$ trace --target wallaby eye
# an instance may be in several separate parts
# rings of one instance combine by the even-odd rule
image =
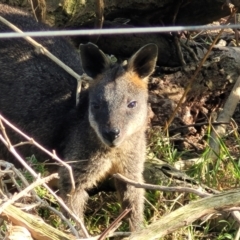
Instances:
[[[100,104],[95,103],[91,103],[91,107],[96,110],[100,109]]]
[[[135,108],[137,105],[137,101],[132,101],[128,104],[128,108]]]

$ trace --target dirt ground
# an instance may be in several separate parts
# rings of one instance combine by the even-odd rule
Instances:
[[[206,145],[205,141],[207,126],[209,121],[214,122],[225,103],[239,75],[240,70],[238,60],[238,56],[231,55],[231,50],[235,51],[238,44],[235,39],[237,33],[239,36],[239,31],[234,32],[232,29],[225,29],[221,35],[219,40],[211,52],[209,57],[203,66],[200,72],[195,79],[190,91],[187,96],[183,101],[173,121],[168,130],[170,136],[178,136],[174,143],[178,150],[192,150],[196,153],[200,153],[205,149]],[[184,92],[184,90],[187,86],[191,77],[196,69],[197,64],[192,61],[187,67],[181,68],[168,68],[158,67],[156,75],[150,80],[149,87],[150,94],[149,101],[151,105],[152,114],[151,125],[153,127],[157,126],[164,127],[172,114]],[[192,44],[196,46],[192,48],[200,59],[203,57],[210,45],[206,43],[210,40],[214,39],[219,31],[204,31],[195,38]],[[237,127],[240,120],[240,108],[239,104],[232,118],[236,123]],[[211,25],[217,25],[225,23],[227,18],[223,18]],[[237,140],[230,138],[226,140],[229,141],[230,146],[234,152],[233,142]],[[230,125],[228,129],[233,129]]]

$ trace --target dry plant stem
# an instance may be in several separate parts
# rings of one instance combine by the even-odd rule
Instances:
[[[77,217],[66,205],[52,190],[47,184],[43,184],[43,185],[54,197],[59,203],[73,218],[76,222],[78,222],[85,236],[85,237],[89,237],[89,235],[85,227],[80,218]],[[0,133],[0,139],[5,145],[9,150],[19,161],[31,174],[33,176],[36,178],[38,175],[19,155],[16,151],[14,147],[11,145],[9,146],[8,144],[9,140],[7,141]],[[26,138],[30,140],[33,140],[23,133],[18,129],[11,124],[5,119],[0,115],[0,124],[2,120],[9,126]],[[55,156],[40,145],[35,142],[34,141],[34,145],[41,149],[43,151],[54,157],[55,160],[57,156]],[[9,138],[6,135],[7,139]],[[4,131],[4,129],[1,130]],[[0,126],[1,128],[1,124]]]
[[[55,160],[62,164],[63,166],[67,168],[69,172],[72,185],[72,190],[70,191],[74,191],[75,189],[75,183],[73,175],[71,166],[67,164],[59,158],[58,158],[56,154],[50,152],[43,147],[32,138],[25,134],[17,128],[7,120],[1,115],[0,116],[0,130],[2,129],[3,134],[6,141],[7,141],[7,145],[5,144],[8,148],[13,147],[10,142],[8,137],[7,137],[5,129],[2,123],[2,121],[10,127],[16,132],[18,133],[29,141],[29,143],[34,145],[41,150],[50,156]]]
[[[180,44],[179,39],[176,33],[174,33],[174,42],[175,44],[178,57],[182,66],[185,66],[186,64],[186,62],[185,62],[183,54],[181,48]]]
[[[33,13],[37,21],[44,22],[46,18],[46,4],[45,0],[30,0]]]
[[[216,43],[224,30],[225,29],[221,29],[220,31],[212,43],[210,47],[204,57],[199,64],[199,66],[198,67],[189,81],[189,82],[184,92],[175,109],[163,130],[165,132],[168,128],[172,122],[177,112],[186,96],[191,89],[193,83],[196,77],[200,71],[204,63],[208,57],[213,47]],[[236,13],[237,9],[238,8],[234,8],[234,9],[228,19],[225,25],[228,24],[233,15]]]
[[[182,227],[190,225],[193,222],[207,215],[216,213],[219,211],[226,210],[232,207],[236,206],[240,206],[240,193],[239,189],[233,190],[218,194],[198,200],[192,202],[164,216],[159,220],[151,224],[146,228],[142,230],[132,233],[129,238],[124,238],[127,240],[147,240],[145,239],[151,240],[158,239]]]
[[[35,10],[33,5],[33,1],[31,0],[30,1],[30,3],[33,14],[36,21],[38,22],[38,18],[37,18]]]
[[[17,176],[23,182],[25,186],[27,186],[29,185],[27,181],[19,171],[15,168],[14,169],[14,165],[5,161],[1,160],[0,159],[1,173],[3,176],[8,175],[13,183],[16,187],[19,192],[22,191],[22,190],[18,183],[13,175]],[[4,168],[6,169],[3,169]]]
[[[4,126],[1,120],[1,118],[0,119],[0,131],[2,132],[3,136],[6,141],[7,146],[11,146],[11,143],[6,133],[5,127]],[[0,116],[1,117],[1,114]]]
[[[16,175],[22,182],[26,187],[30,185],[29,184],[28,182],[21,172],[16,168],[15,168],[13,164],[12,167],[13,165],[12,169],[14,167],[14,173],[16,174]]]
[[[7,168],[6,166],[8,165],[8,167],[15,175],[16,176],[20,179],[25,187],[28,187],[29,185],[28,181],[26,179],[20,171],[16,168],[15,168],[13,164],[0,160],[0,166],[3,166]],[[19,192],[22,191],[21,187],[20,187],[15,178],[15,177],[12,176],[12,174],[9,174],[12,181],[17,188]],[[37,195],[35,191],[34,190],[30,192],[32,193],[34,197],[38,199],[38,201],[42,201],[41,200]]]
[[[42,179],[39,177],[31,184],[23,190],[17,194],[13,195],[13,197],[6,202],[1,205],[0,208],[0,214],[2,213],[5,208],[11,204],[12,204],[16,201],[22,197],[23,197],[30,191],[36,187],[43,184],[48,182],[54,178],[58,178],[58,174],[56,173]]]
[[[104,1],[102,0],[95,0],[96,9],[95,11],[96,15],[95,22],[95,29],[102,29],[104,18]],[[99,35],[94,36],[94,35],[90,37],[90,41],[94,43],[97,43],[98,39],[99,39]]]
[[[116,224],[115,225],[115,226],[110,229],[109,229],[108,233],[105,234],[103,238],[101,233],[100,237],[99,235],[97,239],[98,240],[101,238],[103,240],[104,240],[109,237],[112,236],[112,235],[118,227],[120,227],[122,223],[120,222]],[[104,233],[106,230],[108,229],[104,230]]]
[[[98,239],[99,240],[104,240],[109,234],[111,232],[119,226],[119,222],[131,211],[131,208],[128,208],[124,210],[112,223],[107,229],[105,229]]]
[[[234,29],[236,42],[237,47],[239,47],[239,36],[238,29]],[[234,18],[235,24],[239,24],[238,23],[237,13],[236,12],[234,17],[235,19]]]
[[[62,161],[55,155],[57,154],[53,154],[45,149],[40,145],[34,141],[11,124],[5,119],[3,117],[2,119],[0,114],[0,128],[2,131],[6,139],[2,139],[2,137],[0,133],[0,138],[4,143],[4,140],[6,141],[4,145],[9,146],[5,144],[10,144],[10,146],[12,146],[6,134],[5,129],[3,125],[1,120],[2,120],[11,127],[17,132],[26,138],[43,151],[47,153],[55,159],[58,160]],[[60,200],[58,196],[45,184],[44,183],[44,187],[46,187],[51,194],[54,195],[55,199],[57,199],[62,207],[68,212],[69,212],[76,221],[79,222],[80,225],[84,230],[82,231],[86,233],[86,236],[88,236],[88,234],[84,226],[80,219],[72,212],[70,210],[65,204],[64,202]],[[16,152],[17,156],[12,152],[27,170],[35,177],[39,176],[26,164],[26,163],[18,154],[15,150],[13,146],[12,149]],[[75,186],[74,179],[73,179],[72,170],[70,173],[71,178],[73,180],[74,188]],[[73,228],[71,224],[69,225],[70,222],[68,222],[69,227],[73,230],[73,232],[77,233]],[[71,171],[71,167],[67,164],[63,162],[63,165],[69,166],[70,167],[69,171],[70,169]],[[24,182],[26,186],[29,185],[28,183],[24,181]],[[35,196],[36,198],[36,194],[34,191],[33,193]],[[18,173],[19,177],[21,174]],[[22,176],[21,179],[24,179]]]
[[[188,193],[192,193],[197,195],[201,197],[206,197],[211,196],[213,195],[205,192],[204,193],[202,188],[200,189],[199,190],[187,187],[169,187],[154,185],[150,184],[138,183],[131,180],[118,173],[116,174],[115,174],[112,176],[131,185],[137,188],[142,188],[152,190],[157,190],[169,192],[177,192]]]
[[[240,211],[240,207],[231,207],[233,208],[230,208],[226,211]]]
[[[240,99],[240,76],[239,76],[223,108],[223,109],[218,116],[217,120],[215,121],[220,122],[230,122],[232,116],[235,110]],[[220,139],[225,136],[226,132],[226,125],[222,124],[211,128],[213,129],[212,130],[209,144],[210,148],[210,150],[207,156],[208,159],[215,160],[218,158],[220,150],[220,143],[219,139]]]

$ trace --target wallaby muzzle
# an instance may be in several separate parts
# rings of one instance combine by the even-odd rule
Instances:
[[[113,128],[109,129],[104,129],[102,133],[102,135],[105,141],[106,139],[106,141],[110,143],[107,145],[111,145],[109,146],[114,147],[116,145],[116,141],[114,141],[120,137],[120,129],[116,128]]]

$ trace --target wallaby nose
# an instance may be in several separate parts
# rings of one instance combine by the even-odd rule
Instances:
[[[115,139],[119,137],[120,131],[118,128],[111,128],[113,129],[105,130],[103,133],[103,135],[105,139],[112,143]]]

